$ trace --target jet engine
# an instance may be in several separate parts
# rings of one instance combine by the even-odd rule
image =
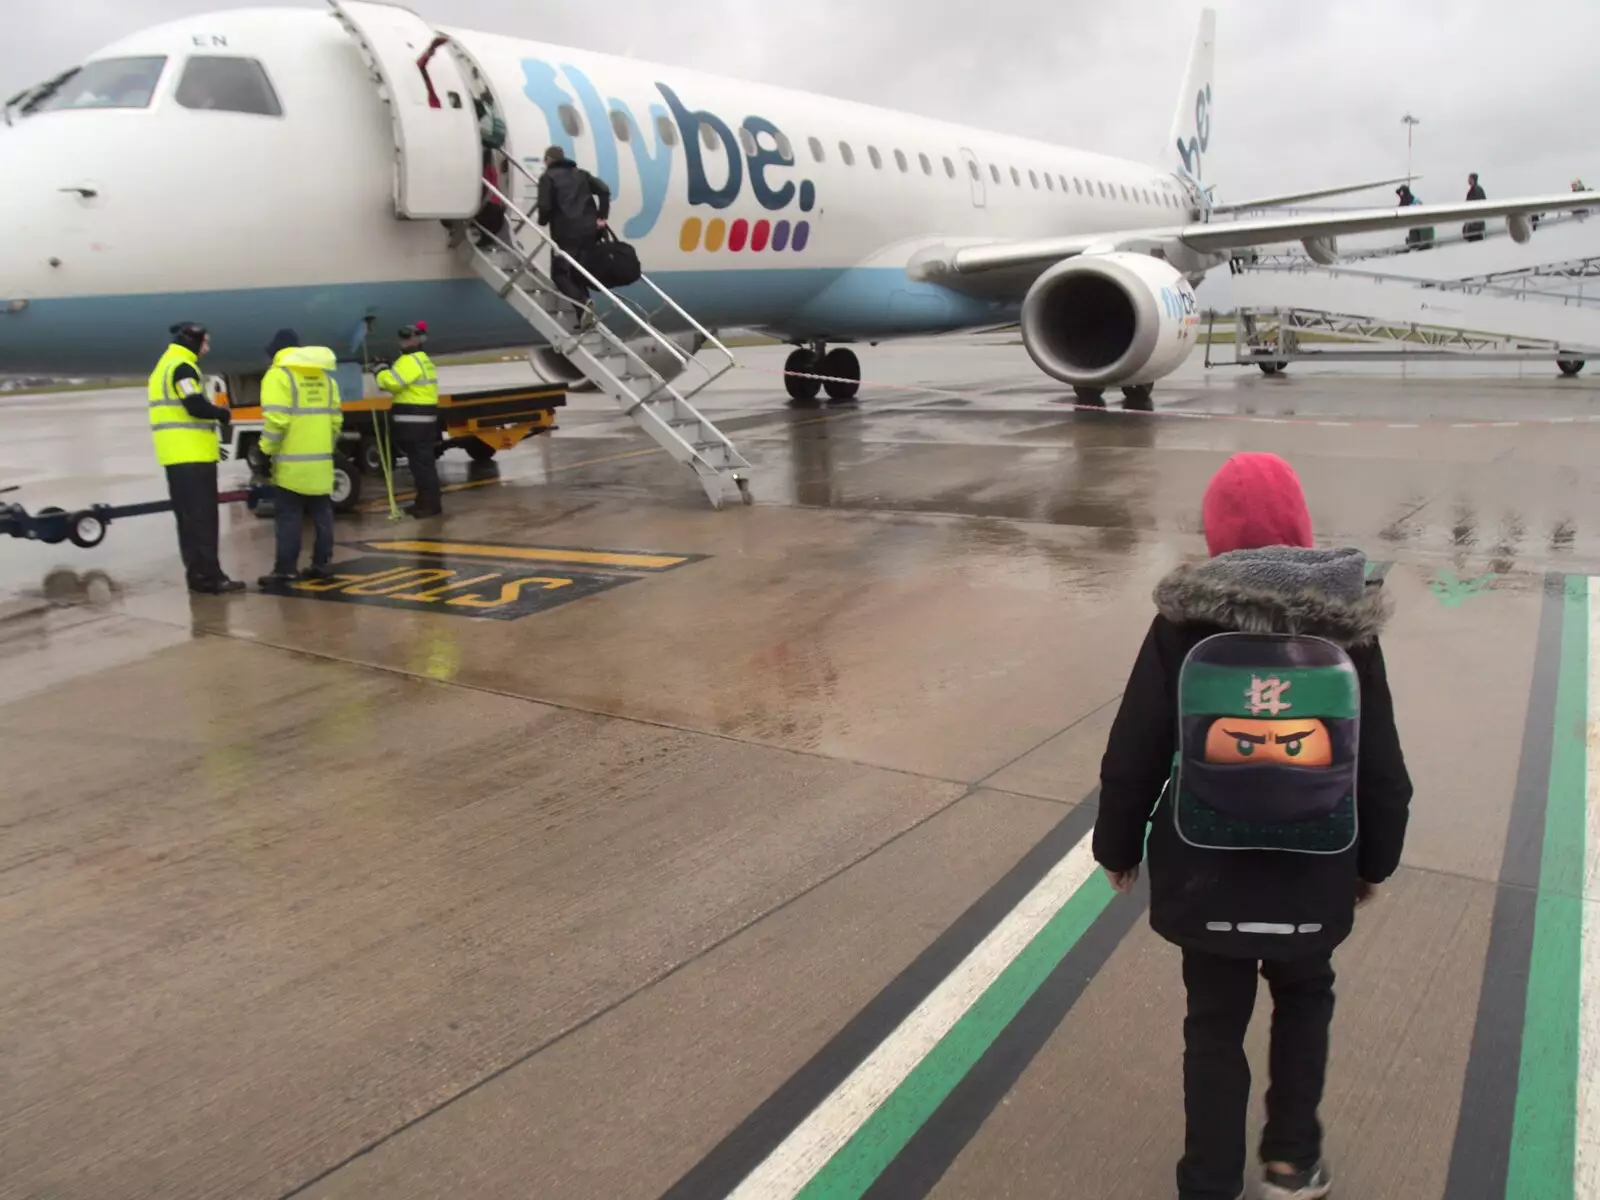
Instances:
[[[572,392],[593,391],[594,387],[567,357],[546,346],[530,350],[529,358],[537,374],[548,383],[565,383]],[[682,373],[685,364],[653,338],[642,337],[629,341],[630,348],[666,380],[670,381]],[[693,355],[699,349],[702,339],[696,332],[664,336],[686,355]]]
[[[1043,372],[1078,389],[1147,385],[1177,369],[1194,346],[1199,309],[1189,282],[1164,261],[1141,254],[1117,252],[1076,256],[1051,267],[1035,281],[1023,300],[1020,329],[1027,350]]]

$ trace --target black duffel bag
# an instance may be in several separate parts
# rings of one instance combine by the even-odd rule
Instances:
[[[608,225],[601,232],[600,240],[593,244],[584,256],[583,265],[605,288],[623,287],[638,281],[642,274],[638,255],[633,246],[617,238]]]

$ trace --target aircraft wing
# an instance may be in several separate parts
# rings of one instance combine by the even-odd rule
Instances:
[[[953,250],[937,262],[925,258],[917,266],[922,277],[980,276],[990,272],[1037,272],[1063,259],[1086,253],[1103,253],[1126,249],[1143,251],[1173,243],[1199,253],[1218,253],[1240,248],[1298,240],[1364,234],[1497,217],[1525,216],[1585,208],[1600,208],[1600,192],[1586,191],[1513,199],[1412,206],[1276,218],[1260,218],[1114,231],[1105,233],[972,245]]]
[[[1210,211],[1214,216],[1258,209],[1280,207],[1305,201],[1345,195],[1403,183],[1409,183],[1421,178],[1419,174],[1330,187],[1258,198],[1246,201],[1212,205]]]

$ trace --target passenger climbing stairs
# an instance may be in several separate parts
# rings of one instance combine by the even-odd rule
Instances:
[[[553,241],[507,194],[486,183],[485,187],[503,201],[507,214],[506,234],[475,244],[482,231],[464,224],[460,252],[474,271],[525,319],[534,330],[676,460],[695,472],[714,508],[721,508],[731,484],[746,505],[751,502],[747,462],[718,427],[693,404],[690,399],[736,364],[729,349],[645,276],[630,289],[651,296],[652,312],[601,285],[581,264],[555,246]],[[581,313],[557,288],[549,270],[558,255],[585,280],[591,292],[591,307]],[[718,360],[714,368],[661,331],[655,322],[662,321],[693,330]],[[670,379],[657,370],[637,347],[654,344],[681,368]],[[534,177],[512,158],[510,165],[532,183]]]

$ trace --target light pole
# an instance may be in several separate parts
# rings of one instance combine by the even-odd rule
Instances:
[[[1420,120],[1408,112],[1402,116],[1402,122],[1407,128],[1407,158],[1406,175],[1408,184],[1412,174],[1412,152],[1413,130],[1416,125],[1420,124]]]

